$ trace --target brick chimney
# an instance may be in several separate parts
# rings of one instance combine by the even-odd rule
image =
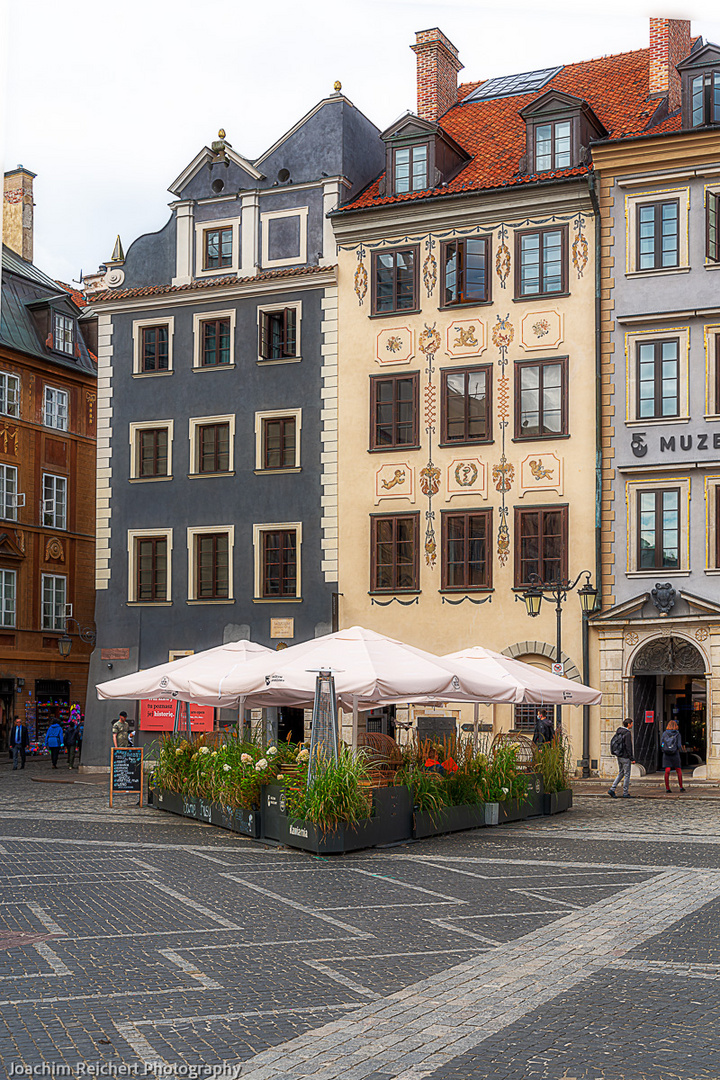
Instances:
[[[33,257],[33,181],[36,175],[19,164],[18,168],[4,174],[3,213],[3,243],[27,261],[32,263]]]
[[[672,113],[679,109],[681,104],[681,77],[675,66],[689,55],[691,48],[690,21],[684,20],[654,18],[650,17],[650,28],[649,95],[668,95],[668,111]]]
[[[463,67],[458,58],[458,50],[438,28],[416,32],[416,44],[411,46],[417,57],[417,113],[423,119],[434,122],[450,108],[457,103],[457,74]]]

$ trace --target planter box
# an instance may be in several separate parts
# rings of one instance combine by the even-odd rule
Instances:
[[[211,824],[256,839],[260,837],[261,816],[257,809],[247,809],[211,804]]]
[[[286,812],[285,791],[281,785],[270,784],[262,787],[261,798],[261,805],[262,837],[284,844],[290,844],[289,824]]]
[[[544,815],[544,785],[543,778],[538,774],[532,773],[527,775],[528,787],[525,802],[525,811],[526,817],[534,817]]]
[[[467,805],[442,807],[437,813],[432,814],[428,811],[415,811],[413,837],[417,839],[452,832],[483,827],[486,823],[485,810],[485,804],[469,804]]]
[[[411,838],[413,834],[413,803],[411,790],[405,785],[377,788],[372,791],[373,816],[370,820],[373,826],[373,845],[381,845],[397,843]]]
[[[550,794],[544,793],[544,814],[548,815],[560,813],[569,809],[572,805],[572,789],[567,789],[559,792]]]
[[[197,815],[197,820],[207,824],[211,824],[212,809],[213,805],[210,801],[203,798],[198,798],[196,811]]]
[[[338,854],[376,846],[395,843],[410,839],[412,835],[412,802],[410,790],[404,786],[372,789],[373,816],[351,825],[341,825],[333,830],[323,830],[321,826],[305,821],[292,821],[287,818],[283,789],[275,785],[264,787],[265,803],[263,809],[263,836],[293,847],[319,854]]]
[[[180,793],[176,793],[161,789],[156,789],[154,793],[154,800],[153,804],[162,810],[182,816],[183,808],[183,797]]]
[[[374,846],[378,843],[374,819],[370,818],[352,825],[340,826],[336,829],[323,831],[319,825],[305,821],[290,821],[288,827],[288,846],[320,855],[340,854]]]
[[[520,820],[525,820],[528,815],[525,800],[515,799],[511,799],[498,802],[498,824]]]
[[[182,816],[198,820],[198,805],[199,801],[198,797],[182,794]]]

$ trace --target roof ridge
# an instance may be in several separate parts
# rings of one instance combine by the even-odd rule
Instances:
[[[195,279],[191,282],[179,285],[170,284],[139,286],[125,289],[109,290],[88,297],[88,305],[107,301],[190,292],[215,287],[247,284],[261,281],[307,276],[336,269],[336,264],[326,266],[308,266],[265,271],[253,276],[226,275],[211,279]]]

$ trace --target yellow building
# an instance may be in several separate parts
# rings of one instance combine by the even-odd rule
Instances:
[[[382,134],[387,148],[386,173],[349,206],[332,216],[338,247],[338,477],[340,626],[362,624],[440,654],[478,643],[548,669],[555,660],[556,622],[555,605],[545,600],[538,617],[530,620],[521,596],[536,576],[544,583],[572,581],[585,570],[594,584],[599,556],[597,466],[595,199],[586,146],[608,132],[599,107],[614,75],[594,62],[457,87],[458,52],[438,29],[418,33],[418,115],[408,114]],[[567,676],[579,679],[582,667],[582,610],[576,593],[569,592],[563,607],[561,660]],[[534,728],[534,708],[484,707],[481,719],[496,730]],[[562,720],[579,764],[582,752],[582,710],[566,708]],[[593,718],[589,757],[598,758],[598,717]]]

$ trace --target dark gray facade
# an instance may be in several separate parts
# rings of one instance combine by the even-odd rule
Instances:
[[[97,643],[90,667],[83,764],[93,767],[107,766],[111,720],[123,706],[131,717],[139,713],[136,702],[97,702],[94,684],[169,660],[173,652],[199,651],[246,636],[268,646],[299,641],[330,631],[333,594],[337,588],[337,300],[334,240],[326,215],[372,180],[384,165],[384,149],[377,129],[338,92],[318,105],[255,163],[238,156],[223,135],[202,151],[174,183],[171,220],[158,232],[143,236],[86,282],[98,324],[98,424]],[[212,435],[221,451],[208,452]],[[154,737],[142,731],[141,743]]]

